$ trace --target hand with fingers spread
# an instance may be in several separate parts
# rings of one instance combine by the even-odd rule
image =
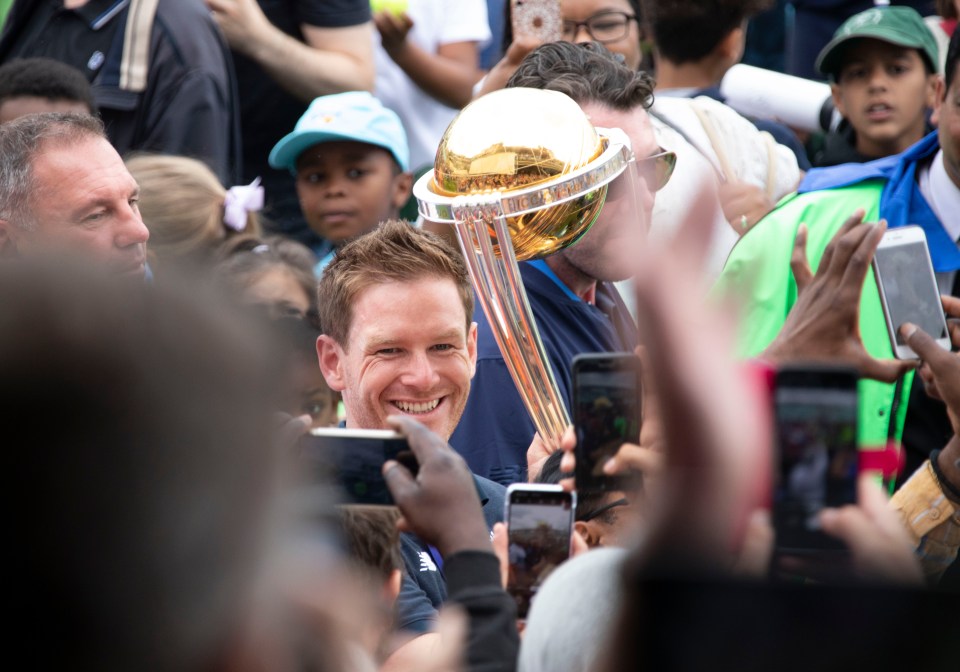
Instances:
[[[885,382],[893,382],[916,365],[911,361],[875,359],[866,351],[860,333],[860,302],[865,278],[877,247],[886,229],[886,223],[873,224],[863,223],[864,210],[857,210],[840,228],[825,249],[816,273],[811,272],[806,253],[807,228],[802,224],[797,234],[791,259],[791,267],[798,289],[798,297],[778,335],[761,356],[776,365],[791,362],[832,362],[853,365],[865,377]]]
[[[402,530],[413,532],[423,541],[436,547],[444,558],[460,551],[472,550],[492,552],[490,537],[483,514],[474,479],[465,461],[445,441],[418,422],[406,416],[389,416],[388,423],[406,437],[410,447],[419,462],[419,470],[415,479],[405,467],[394,461],[387,461],[383,466],[383,474],[388,487],[402,515],[398,525]]]

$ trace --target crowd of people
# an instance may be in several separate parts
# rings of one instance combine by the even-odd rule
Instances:
[[[957,669],[960,659],[960,43],[958,0],[775,2],[771,0],[559,0],[560,40],[545,43],[512,20],[512,0],[13,0],[0,4],[0,395],[8,422],[19,501],[14,518],[14,657],[39,668],[198,670],[566,671],[732,667],[746,670]],[[469,243],[418,205],[413,185],[431,174],[462,108],[527,89],[534,104],[470,123],[559,134],[560,98],[607,144],[588,148],[587,162],[622,142],[637,180],[610,183],[574,244],[518,264],[518,275],[561,405],[574,410],[573,359],[582,353],[629,353],[641,361],[642,425],[599,469],[619,484],[603,491],[576,487],[577,433],[540,437],[492,314],[478,297]],[[774,404],[778,371],[838,366],[858,377],[852,502],[808,515],[836,551],[800,553],[783,545],[772,510],[781,455]],[[738,112],[720,92],[725,74],[742,60],[749,36],[778,17],[787,42],[774,54],[788,73],[829,84],[834,117],[818,132]],[[523,483],[576,492],[567,561],[537,574],[530,612],[518,619],[510,569],[524,542],[507,525],[508,489]],[[391,430],[404,438],[418,466],[398,457],[380,466],[393,506],[360,505],[303,460],[311,429]],[[890,328],[872,263],[885,233],[911,225],[922,228],[947,327],[941,335],[907,322]],[[471,178],[498,169],[508,192],[527,168],[505,144],[470,167]],[[439,170],[429,188],[445,191]],[[68,403],[49,407],[54,391]]]

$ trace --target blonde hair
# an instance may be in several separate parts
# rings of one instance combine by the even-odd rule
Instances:
[[[126,166],[140,186],[140,211],[145,224],[151,233],[148,247],[154,262],[161,267],[169,263],[205,262],[225,239],[239,233],[260,236],[261,228],[257,213],[249,211],[245,230],[236,232],[223,225],[224,201],[227,191],[213,172],[201,161],[181,156],[140,154],[127,159]]]

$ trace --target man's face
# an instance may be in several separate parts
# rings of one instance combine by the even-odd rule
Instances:
[[[320,367],[331,388],[342,393],[349,428],[386,429],[388,415],[408,414],[445,439],[449,438],[459,421],[466,403],[476,362],[476,324],[467,325],[467,317],[458,289],[452,280],[426,276],[415,281],[386,283],[368,287],[355,298],[346,348],[325,335],[318,340]]]
[[[960,65],[958,65],[951,87],[941,96],[944,87],[941,81],[938,86],[937,104],[933,117],[933,121],[938,127],[939,140],[943,153],[943,161],[948,175],[956,186],[960,190]]]
[[[645,237],[653,207],[653,195],[644,180],[638,180],[639,199],[629,197],[617,198],[617,189],[612,186],[607,200],[591,229],[575,244],[559,253],[571,265],[584,275],[597,281],[618,281],[631,277],[637,255]],[[658,146],[648,115],[641,107],[626,113],[594,103],[586,103],[581,106],[595,127],[608,128],[619,128],[627,134],[638,162],[658,151]],[[653,167],[641,163],[641,171]]]
[[[297,160],[296,187],[302,211],[307,222],[318,235],[337,244],[372,230],[382,222],[393,217],[409,197],[412,179],[409,173],[400,173],[389,151],[381,147],[352,141],[318,143],[304,151]]]
[[[925,129],[926,110],[934,106],[937,76],[927,73],[923,60],[917,50],[898,46],[875,39],[855,40],[845,53],[843,66],[832,89],[835,104],[839,112],[850,122],[857,135],[857,151],[876,158],[901,152],[922,137]]]
[[[145,246],[150,234],[142,221],[137,205],[139,189],[120,157],[107,140],[99,137],[89,137],[77,143],[42,148],[33,161],[32,174],[34,187],[30,202],[32,226],[26,230],[14,222],[0,222],[0,239],[14,247],[19,256],[34,256],[56,252],[74,255],[81,251],[91,257],[106,262],[109,272],[142,278],[145,270]]]

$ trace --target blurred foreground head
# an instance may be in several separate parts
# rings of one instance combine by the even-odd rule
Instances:
[[[73,668],[107,670],[193,670],[230,667],[223,663],[239,643],[265,552],[277,495],[277,453],[272,449],[270,416],[275,378],[256,327],[201,290],[177,291],[174,283],[161,287],[124,283],[62,266],[42,268],[26,263],[0,266],[0,399],[7,421],[6,444],[19,494],[13,542],[15,648],[45,669],[67,660]],[[31,641],[31,633],[42,633],[43,645]]]

